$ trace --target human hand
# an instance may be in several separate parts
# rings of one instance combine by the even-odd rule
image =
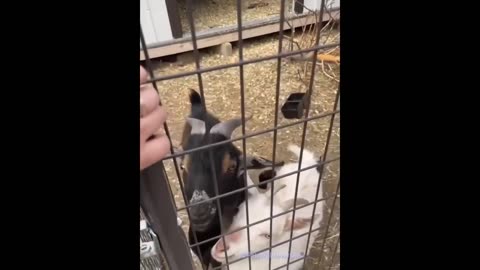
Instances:
[[[148,79],[148,75],[145,69],[140,65],[140,170],[150,166],[165,157],[169,152],[170,144],[168,139],[165,135],[161,135],[157,132],[162,130],[161,129],[167,117],[167,113],[163,107],[159,105],[159,97],[152,84],[144,84]]]

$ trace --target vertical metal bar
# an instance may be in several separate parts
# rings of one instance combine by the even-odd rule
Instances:
[[[144,52],[147,68],[148,73],[153,80],[154,75],[148,50],[146,44],[143,32],[141,25],[140,26],[140,36],[142,48]],[[174,166],[182,191],[182,195],[184,196],[184,200],[186,201],[186,197],[184,193],[184,190],[178,164],[175,157],[173,159]],[[174,154],[173,144],[171,138],[171,137],[167,123],[165,121],[164,126],[165,132],[170,144],[170,150],[171,154]],[[174,205],[173,204],[174,209],[178,209],[177,208],[174,201],[173,193],[169,192],[170,198]],[[159,162],[158,164],[154,164],[153,166],[161,166],[164,171],[163,163]],[[157,92],[159,94],[159,91],[157,87],[156,83],[153,83],[153,87]],[[167,181],[167,187],[170,191],[171,189],[169,181]],[[159,105],[162,105],[161,98],[159,95]],[[187,214],[190,219],[190,213],[187,207]],[[175,212],[175,218],[172,219],[176,221],[177,216]],[[161,235],[159,233],[154,230],[157,235]],[[190,252],[188,252],[188,256],[192,256]],[[195,234],[195,239],[198,243],[198,241]],[[201,256],[199,256],[199,259],[202,261]],[[144,209],[145,213],[148,210]],[[157,179],[158,182],[162,180]],[[199,250],[199,247],[196,248]]]
[[[169,267],[173,270],[193,270],[193,261],[191,256],[190,249],[186,243],[183,232],[176,222],[176,213],[173,200],[171,199],[170,190],[167,184],[167,177],[162,162],[159,162],[142,171],[140,175],[140,204],[152,227],[153,231],[157,234],[165,255]]]
[[[151,78],[154,79],[153,69],[151,67],[151,62],[148,51],[145,41],[142,29],[140,24],[140,30],[142,47],[144,52],[147,68]],[[183,182],[179,168],[176,158],[171,159],[173,160],[175,171],[181,188],[181,192],[186,205],[188,201],[185,193],[185,189],[183,185]],[[174,152],[173,145],[168,127],[167,123],[164,124],[165,131],[170,143],[170,150],[173,155]],[[194,232],[193,236],[196,243],[198,243],[198,237]],[[203,267],[204,263],[201,255],[197,256],[198,257]],[[186,208],[188,218],[190,219],[191,217],[189,208]],[[159,95],[159,92],[156,83],[153,85]],[[197,247],[198,254],[201,254],[199,245]],[[160,104],[161,106],[161,100],[159,96]],[[171,194],[173,200],[173,194]],[[170,186],[169,184],[169,188],[171,188]]]
[[[282,59],[278,57],[277,62],[277,70],[276,85],[275,104],[274,129],[278,124],[278,113],[281,77],[281,67]],[[282,53],[283,45],[283,37],[285,14],[285,0],[282,0],[280,8],[280,20],[279,41],[278,54]],[[277,131],[275,128],[273,135],[273,142],[272,165],[272,170],[275,171],[276,154],[277,136]],[[270,209],[270,216],[273,217],[273,204],[274,180],[271,184]],[[272,254],[272,237],[270,237],[269,242],[269,254]],[[273,219],[270,219],[270,226],[269,228],[271,236],[272,234]],[[269,260],[268,269],[271,270],[271,256],[269,256]]]
[[[241,0],[237,0],[237,12],[238,34],[239,60],[239,61],[243,61],[243,45],[242,30],[243,32],[242,23],[242,7]],[[242,132],[242,136],[245,136],[245,124],[246,126],[245,117],[245,106],[244,79],[244,75],[243,64],[239,65],[240,79],[241,103]],[[249,219],[248,192],[249,191],[245,189],[245,202],[246,212],[247,234],[247,238],[249,270],[251,270],[251,251],[250,242]],[[242,139],[243,153],[243,163],[246,164],[246,139],[244,138]],[[243,175],[245,188],[247,185],[248,187],[247,176],[248,171],[246,169]]]
[[[183,183],[182,178],[180,175],[180,174],[176,160],[176,158],[173,158],[173,163],[174,161],[175,168],[177,175],[180,187],[182,196],[186,205],[188,205],[188,202],[185,189]],[[201,263],[203,268],[204,265],[203,258],[201,255],[200,246],[196,246],[197,251],[199,255],[197,256]],[[191,220],[190,208],[188,207],[186,207],[187,215],[189,220]],[[193,234],[194,242],[197,243],[199,242],[198,239],[197,235],[194,233]],[[178,209],[177,207],[177,211],[179,211]]]
[[[305,118],[308,118],[310,109],[311,102],[310,102],[312,94],[315,75],[315,70],[317,59],[316,55],[317,55],[318,50],[314,50],[312,68],[309,86],[307,93],[307,102],[306,107]],[[292,238],[293,234],[293,229],[295,217],[296,209],[296,201],[298,193],[298,187],[300,176],[300,172],[298,172],[297,175],[295,191],[292,218],[290,233],[290,239]],[[301,151],[299,156],[298,165],[298,170],[302,169],[301,168],[303,156],[303,152],[308,121],[305,121],[303,125],[302,139],[301,144]],[[316,36],[316,40],[315,45],[319,44],[320,38],[321,29],[321,25],[323,21],[323,13],[325,0],[322,0],[321,4],[319,20],[319,26],[317,30]],[[287,263],[287,270],[289,269],[291,247],[292,245],[292,241],[290,241],[289,244]],[[313,217],[315,212],[313,212],[311,226],[313,223]],[[320,183],[316,186],[319,187]],[[308,254],[307,252],[304,254]]]
[[[331,269],[335,261],[335,257],[337,253],[338,246],[340,241],[340,237],[338,237],[335,245],[334,251],[332,256],[330,265],[328,269],[329,270]]]
[[[191,30],[192,43],[193,47],[196,69],[199,70],[200,68],[200,60],[196,36],[193,16],[192,5],[192,0],[187,0],[187,18],[188,18]],[[206,103],[203,86],[202,77],[200,73],[197,73],[197,77],[199,85],[199,89],[201,97],[203,101],[202,103],[203,113],[206,131],[205,136],[209,136],[209,132],[211,127],[206,120],[206,114],[207,112]],[[214,183],[215,198],[219,195],[218,186],[218,180],[216,176],[216,172],[215,167],[213,160],[213,156],[212,149],[208,147],[211,170],[212,172]],[[220,226],[222,230],[221,237],[223,242],[226,243],[224,237],[223,233],[224,225],[223,227],[222,213],[219,199],[216,198],[216,201],[219,217]],[[227,253],[226,249],[224,250],[227,266],[227,270],[229,270]]]
[[[326,144],[324,149],[324,153],[323,153],[321,162],[325,162],[327,154],[329,149],[329,145],[333,128],[334,121],[335,117],[335,113],[331,117],[330,122],[329,131],[328,131]],[[316,201],[318,198],[320,186],[322,183],[322,178],[324,170],[324,166],[322,163],[321,167],[315,198]],[[334,110],[336,110],[338,105],[340,94],[340,86],[339,84],[334,104]],[[307,240],[307,245],[305,254],[308,254],[308,246],[310,239],[311,234],[309,234]],[[314,204],[314,206],[312,216],[312,221],[315,214],[316,206],[318,204]],[[310,233],[313,225],[313,221],[310,225]],[[338,184],[337,191],[338,192],[339,183],[340,183],[340,179],[339,178]],[[337,194],[336,192],[334,202],[335,202],[338,193]],[[304,265],[305,265],[306,260],[305,258],[303,266]],[[332,212],[330,213],[333,213],[333,208],[332,206]],[[327,229],[328,231],[328,227],[327,225]]]
[[[154,75],[148,51],[144,37],[143,32],[141,25],[140,26],[141,42],[145,57],[147,67],[147,71],[149,72],[151,78],[154,79]],[[174,166],[175,170],[179,183],[181,189],[181,193],[183,197],[185,203],[187,206],[188,201],[186,196],[182,178],[176,157],[172,159]],[[170,150],[171,154],[174,154],[173,144],[171,138],[167,123],[165,121],[164,125],[165,133],[169,140],[170,146]],[[194,232],[193,236],[196,243],[198,243],[198,237]],[[191,217],[189,208],[186,208],[188,218],[190,219]],[[204,265],[202,256],[197,256],[202,264]],[[159,95],[159,91],[155,82],[153,85]],[[201,254],[199,245],[197,247],[198,254]],[[161,104],[161,98],[159,97],[160,106]],[[168,183],[170,189],[171,188],[170,183]],[[174,199],[173,194],[171,194],[173,200]]]
[[[144,52],[146,65],[146,69],[152,79],[154,78],[154,75],[152,66],[145,40],[141,24],[140,26],[140,39],[142,47],[142,49]],[[170,145],[170,150],[171,154],[174,154],[173,146],[172,142],[171,137],[167,123],[165,121],[164,125],[164,129]],[[156,83],[152,83],[153,86],[159,96],[159,104],[162,105],[162,104],[159,91],[157,86]],[[174,163],[178,177],[180,177],[179,175],[178,164],[176,164],[176,160],[174,158]],[[169,184],[168,182],[169,186],[170,188],[170,182]]]
[[[332,204],[331,210],[325,231],[324,237],[321,248],[319,258],[319,264],[321,263],[323,255],[325,244],[328,233],[334,210],[335,205],[338,197],[338,194],[340,186],[340,181],[338,181],[336,190],[334,200]]]
[[[182,195],[186,206],[187,204],[188,206],[188,200],[185,192],[186,192],[181,178],[180,177],[178,178],[181,190]],[[199,245],[196,246],[196,247],[198,254],[198,256],[197,256],[200,261],[202,265],[202,269],[204,268],[205,264],[204,260],[203,262],[203,257]],[[188,207],[186,207],[187,215],[189,219],[190,221],[191,219],[190,208]],[[194,240],[195,243],[199,243],[197,235],[194,233],[192,233]],[[173,158],[174,160],[176,159],[174,158]]]

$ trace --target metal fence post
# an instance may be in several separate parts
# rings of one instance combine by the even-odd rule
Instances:
[[[141,206],[152,228],[153,232],[157,235],[170,270],[193,270],[193,261],[191,255],[190,249],[187,244],[186,239],[181,228],[177,223],[177,216],[174,202],[172,201],[166,175],[163,164],[161,161],[141,172],[140,177],[140,200]]]

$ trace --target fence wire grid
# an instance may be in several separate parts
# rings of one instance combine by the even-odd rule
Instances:
[[[170,154],[160,162],[141,172],[140,186],[141,198],[140,220],[146,222],[148,228],[140,231],[141,244],[151,243],[157,250],[145,257],[141,247],[140,270],[178,269],[231,269],[241,260],[248,260],[248,269],[340,269],[340,219],[339,215],[340,193],[339,153],[340,121],[340,92],[339,63],[333,64],[319,55],[333,55],[340,49],[338,21],[332,14],[331,1],[322,0],[320,10],[310,10],[304,5],[304,1],[294,0],[290,3],[284,0],[227,0],[235,3],[238,41],[234,42],[233,55],[225,57],[199,49],[195,20],[195,12],[201,1],[185,0],[186,10],[185,17],[193,49],[193,59],[179,64],[161,62],[151,58],[141,25],[140,28],[141,49],[145,57],[144,66],[150,74],[150,80],[159,94],[162,106],[166,107],[169,114],[164,130],[171,144]],[[216,190],[215,196],[200,202],[188,203],[179,158],[200,151],[210,151],[213,147],[233,143],[241,152],[269,159],[274,164],[280,161],[302,163],[303,153],[296,159],[286,148],[290,143],[313,152],[319,160],[318,164],[302,168],[283,175],[276,175],[260,183],[259,176],[268,169],[280,169],[279,165],[247,172],[255,184],[221,194]],[[247,225],[226,233],[229,226],[223,226],[223,218],[218,218],[223,232],[206,240],[199,241],[194,233],[194,242],[189,242],[188,235],[192,207],[211,202],[216,204],[220,217],[222,217],[220,199],[233,194],[242,192],[268,184],[272,196],[277,181],[296,174],[295,200],[299,194],[300,172],[319,168],[318,186],[315,195],[315,200],[301,205],[294,204],[290,210],[274,215],[272,209],[268,218],[252,222],[248,220],[250,210],[246,198]],[[241,117],[243,123],[234,133],[231,139],[180,152],[174,151],[181,142],[183,127],[190,108],[188,97],[190,88],[195,89],[204,101],[204,109],[218,117],[221,121]],[[300,235],[289,232],[288,240],[276,243],[270,238],[267,249],[251,251],[250,228],[263,222],[269,222],[272,235],[272,220],[290,212],[294,219],[296,212],[313,204],[312,219],[319,201],[325,203],[320,224],[310,223],[308,232]],[[220,241],[230,234],[247,228],[248,253],[244,258],[230,260],[225,249],[226,262],[220,266],[204,265],[202,256],[197,256],[193,251],[209,240]],[[276,2],[279,7],[279,33],[248,40],[243,40],[244,14],[253,4]],[[256,254],[285,244],[289,245],[284,264],[275,267],[271,256],[266,268],[258,268]],[[281,108],[291,94],[302,92],[305,97],[301,116],[291,120],[282,115]],[[292,28],[290,22],[296,15],[292,11],[301,5],[305,11],[302,17],[315,17],[315,23]],[[299,257],[291,255],[292,241],[306,235],[311,247]],[[213,174],[213,182],[218,186],[217,177]],[[214,169],[213,159],[210,155],[210,166]],[[322,184],[323,195],[318,191]],[[222,1],[212,1],[222,6]],[[253,115],[252,119],[245,121],[249,115]],[[284,25],[290,26],[288,30],[284,30]],[[247,182],[245,174],[242,181]]]

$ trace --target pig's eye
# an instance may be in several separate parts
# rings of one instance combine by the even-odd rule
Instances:
[[[270,239],[270,234],[265,234],[267,233],[261,235],[267,239]]]

